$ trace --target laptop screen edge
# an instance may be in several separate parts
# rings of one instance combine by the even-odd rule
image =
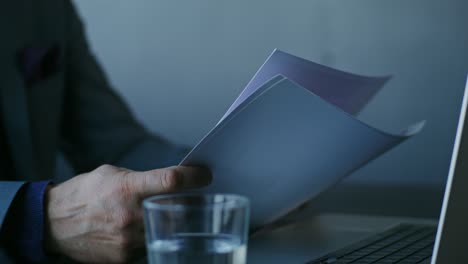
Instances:
[[[444,196],[437,233],[433,250],[433,255],[432,259],[431,264],[436,264],[437,262],[441,239],[443,234],[445,221],[448,207],[448,203],[450,199],[450,195],[458,157],[464,125],[465,124],[467,107],[468,101],[468,75],[467,77],[464,92],[463,100],[462,105],[460,112],[456,135],[455,142],[452,154],[450,165]]]

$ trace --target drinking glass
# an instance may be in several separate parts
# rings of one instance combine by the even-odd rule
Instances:
[[[246,258],[249,225],[249,202],[247,198],[232,194],[173,194],[156,196],[145,199],[143,203],[144,211],[146,241],[149,264],[175,264],[196,263],[219,264],[246,264]]]

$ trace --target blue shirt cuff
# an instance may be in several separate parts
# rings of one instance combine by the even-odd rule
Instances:
[[[44,198],[45,190],[51,181],[42,181],[40,182],[31,182],[24,185],[21,191],[17,194],[5,221],[5,227],[8,231],[10,240],[8,247],[15,258],[21,259],[27,262],[39,262],[44,261],[46,257],[43,245],[44,237]]]

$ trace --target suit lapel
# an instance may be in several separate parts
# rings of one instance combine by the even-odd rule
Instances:
[[[52,176],[57,152],[57,140],[59,137],[59,121],[61,113],[63,90],[63,71],[61,71],[29,87],[27,91],[28,107],[30,111],[30,128],[33,132],[31,136],[34,156],[37,163],[37,167],[41,174],[37,176],[41,179]]]
[[[29,27],[33,20],[23,19],[30,14],[24,14],[30,10],[22,8],[22,1],[8,1],[1,15],[0,25],[5,33],[7,41],[2,44],[0,67],[0,72],[2,76],[0,80],[1,105],[5,132],[10,148],[15,169],[18,177],[23,180],[32,180],[37,179],[36,163],[34,159],[30,123],[29,110],[27,100],[25,83],[22,75],[19,70],[17,55],[20,48],[24,47],[32,38]]]
[[[2,70],[6,77],[1,80],[3,117],[5,133],[10,146],[16,171],[21,179],[36,179],[36,167],[33,155],[29,111],[26,100],[26,96],[24,82],[19,72],[17,67],[7,67]],[[8,59],[13,63],[16,63],[16,58],[13,56]]]

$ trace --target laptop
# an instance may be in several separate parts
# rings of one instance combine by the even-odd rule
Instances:
[[[319,214],[281,226],[254,236],[249,240],[248,263],[305,263],[309,264],[330,263],[340,264],[347,263],[369,263],[386,264],[391,263],[458,264],[468,263],[468,123],[467,119],[468,85],[467,79],[453,150],[439,219],[430,219],[342,214]]]

